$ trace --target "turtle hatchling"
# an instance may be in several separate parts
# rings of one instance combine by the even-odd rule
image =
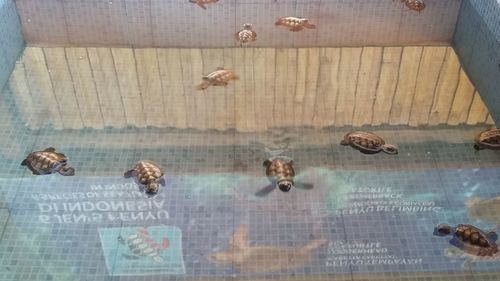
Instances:
[[[483,149],[500,150],[500,129],[496,128],[491,128],[484,131],[483,131],[477,135],[474,141],[475,142],[474,147],[478,151]]]
[[[453,245],[463,250],[468,253],[478,256],[492,256],[498,253],[498,247],[495,241],[497,240],[497,234],[492,231],[487,233],[472,225],[464,224],[460,224],[455,227],[452,227],[446,224],[440,224],[434,228],[434,235],[443,236],[452,235],[453,239],[449,241]]]
[[[26,166],[31,170],[34,175],[43,175],[55,173],[58,173],[65,176],[73,176],[75,173],[75,169],[71,167],[67,166],[68,158],[64,154],[57,152],[52,146],[41,151],[31,152],[27,157],[27,158],[22,161],[21,165]]]
[[[141,160],[135,164],[134,168],[124,173],[124,178],[135,177],[139,183],[145,186],[146,193],[154,194],[158,192],[159,185],[165,186],[164,175],[163,169],[157,164],[152,161],[148,160]]]
[[[197,90],[204,90],[206,89],[210,86],[227,86],[229,81],[233,80],[237,80],[239,79],[237,75],[235,74],[233,70],[225,69],[222,67],[217,67],[215,71],[212,72],[207,75],[202,77],[202,83],[197,86]]]
[[[351,132],[345,135],[343,140],[339,143],[344,146],[349,145],[354,148],[365,154],[373,154],[378,153],[381,151],[391,155],[398,154],[398,148],[393,145],[385,143],[384,139],[374,134],[369,132],[355,131],[356,132]]]
[[[259,196],[263,196],[271,192],[277,187],[282,191],[286,192],[290,191],[292,187],[295,187],[305,189],[312,189],[314,185],[305,183],[295,183],[294,180],[295,175],[295,171],[293,167],[293,160],[290,158],[282,156],[278,156],[265,160],[262,165],[266,168],[266,175],[271,183],[271,184],[258,191],[256,195]]]

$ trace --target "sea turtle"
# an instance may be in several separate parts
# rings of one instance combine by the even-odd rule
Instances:
[[[405,4],[410,10],[414,10],[418,12],[421,12],[426,6],[424,2],[424,0],[401,0],[401,2],[405,3]]]
[[[216,252],[209,255],[207,259],[212,263],[224,266],[233,266],[239,273],[258,273],[273,272],[288,269],[296,268],[305,266],[311,263],[313,258],[313,251],[317,249],[328,241],[324,239],[315,239],[303,246],[298,248],[292,247],[270,246],[251,246],[248,237],[249,229],[248,225],[241,225],[234,233],[230,242],[231,248],[227,251]]]
[[[339,143],[342,145],[349,145],[354,148],[365,154],[374,154],[382,151],[388,154],[398,154],[398,149],[396,146],[389,144],[385,144],[384,139],[374,134],[369,132],[355,131],[356,132],[351,132],[345,135],[343,140]]]
[[[207,9],[205,5],[208,4],[216,3],[220,0],[189,0],[190,3],[196,4],[200,7],[206,10]]]
[[[496,128],[490,128],[486,130],[479,133],[474,140],[474,148],[478,151],[483,149],[500,150],[500,129]]]
[[[154,162],[149,160],[141,160],[135,164],[134,168],[124,173],[124,178],[135,177],[139,183],[146,186],[146,192],[152,194],[158,193],[159,185],[165,186],[165,182],[163,177],[164,173],[162,168]]]
[[[453,239],[449,243],[469,254],[480,256],[492,256],[498,253],[498,247],[495,242],[497,239],[497,234],[493,231],[486,233],[474,226],[467,224],[460,224],[455,227],[452,227],[446,224],[440,224],[434,228],[434,235],[441,236],[453,235]]]
[[[235,34],[235,38],[240,42],[240,46],[247,43],[252,42],[257,40],[257,34],[256,32],[252,30],[252,24],[247,23],[243,25],[243,29],[239,31]]]
[[[301,17],[292,17],[288,16],[290,17],[283,17],[278,19],[275,23],[276,26],[283,26],[287,27],[291,30],[289,31],[297,32],[302,30],[305,28],[311,29],[315,29],[316,27],[315,25],[310,23],[309,19]]]
[[[203,82],[197,86],[198,91],[199,90],[204,90],[206,89],[210,86],[226,86],[230,80],[237,80],[239,79],[237,75],[236,76],[233,70],[225,69],[222,67],[217,67],[215,71],[212,72],[207,75],[202,77]]]
[[[65,176],[73,176],[75,173],[75,169],[71,167],[67,166],[68,157],[61,153],[56,152],[56,148],[50,147],[40,151],[36,151],[29,154],[26,159],[22,161],[21,165],[26,166],[31,170],[34,175],[43,175],[47,174],[58,173]]]
[[[263,165],[266,169],[266,175],[271,183],[271,184],[263,188],[255,194],[260,197],[266,195],[272,191],[277,187],[282,191],[286,192],[290,191],[293,186],[303,189],[312,189],[314,185],[306,183],[294,183],[295,172],[293,166],[293,161],[291,158],[284,156],[276,156],[268,159],[263,162]]]

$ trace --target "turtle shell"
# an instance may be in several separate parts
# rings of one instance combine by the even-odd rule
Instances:
[[[141,184],[148,185],[160,179],[164,174],[163,169],[157,164],[151,161],[147,160],[144,160],[137,162],[133,170],[136,171],[136,175],[137,179]]]
[[[357,131],[355,132],[351,132],[345,135],[344,140],[340,143],[343,145],[349,145],[358,150],[364,153],[371,154],[380,152],[385,142],[382,138],[372,133],[368,132]]]
[[[467,225],[459,224],[455,229],[454,235],[459,241],[463,243],[464,248],[469,252],[473,249],[477,249],[475,255],[486,256],[490,256],[496,254],[498,251],[498,247],[494,241],[491,241],[483,231],[471,225]]]
[[[67,163],[68,159],[64,154],[56,152],[54,148],[48,148],[42,151],[37,151],[30,153],[27,157],[22,163],[30,168],[34,174],[50,174],[58,171],[61,167]]]
[[[475,148],[478,149],[485,149],[500,150],[500,129],[496,128],[493,128],[480,132],[475,139]]]
[[[292,166],[292,163],[280,158],[276,158],[271,160],[267,160],[264,164],[266,167],[266,174],[270,181],[274,182],[278,182],[283,180],[287,180],[292,181],[295,175],[295,172]]]

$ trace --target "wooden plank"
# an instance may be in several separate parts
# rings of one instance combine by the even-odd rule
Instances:
[[[353,125],[358,126],[369,125],[372,121],[372,111],[375,98],[381,69],[382,59],[382,53],[383,49],[380,47],[364,47],[362,54],[355,99],[355,104],[353,119]]]
[[[275,77],[276,81],[275,86],[275,94],[273,104],[273,113],[276,127],[281,127],[286,126],[286,113],[287,109],[285,105],[287,96],[287,92],[288,82],[287,78],[288,64],[288,53],[287,49],[281,49],[276,49],[276,73]]]
[[[326,48],[324,53],[324,57],[321,58],[320,80],[318,89],[318,93],[321,92],[324,97],[324,111],[322,119],[322,126],[329,126],[334,125],[336,112],[336,108],[337,98],[339,94],[339,86],[338,78],[340,63],[340,48]]]
[[[328,91],[327,87],[331,84],[330,79],[330,72],[331,60],[325,56],[327,48],[319,48],[319,68],[317,84],[316,100],[315,105],[313,111],[313,119],[312,123],[315,128],[320,128],[325,126],[326,120],[326,104],[325,106],[327,91]]]
[[[45,48],[43,49],[52,83],[54,93],[60,106],[60,112],[64,128],[73,129],[79,129],[83,128],[83,123],[78,102],[76,96],[71,74],[67,62],[64,48]]]
[[[241,77],[241,73],[236,73],[240,78],[239,80],[234,83],[229,84],[225,87],[226,111],[226,128],[235,128],[235,84],[241,83]],[[234,69],[234,58],[233,49],[229,48],[224,48],[223,53],[224,66],[230,69]]]
[[[309,48],[307,56],[307,72],[306,77],[305,92],[303,102],[303,106],[302,121],[301,125],[310,126],[314,125],[313,121],[317,99],[318,82],[320,65],[320,48]]]
[[[486,123],[488,125],[495,125],[495,122],[492,117],[490,113],[487,118]]]
[[[24,52],[24,62],[25,64],[28,84],[32,95],[35,107],[33,109],[37,112],[36,116],[41,119],[41,124],[51,124],[56,129],[63,129],[64,127],[60,112],[60,106],[54,92],[49,73],[47,68],[44,54],[42,48],[32,47],[27,47]]]
[[[296,85],[294,98],[293,111],[293,118],[294,116],[293,122],[295,126],[299,126],[303,125],[303,108],[304,98],[306,91],[306,83],[308,67],[307,65],[308,53],[308,48],[299,48],[297,52],[297,68]]]
[[[403,50],[397,85],[393,101],[389,119],[389,123],[392,125],[404,124],[404,125],[408,124],[410,114],[410,110],[415,92],[418,72],[422,55],[422,47],[404,47]]]
[[[393,100],[397,85],[403,47],[384,47],[380,76],[376,92],[376,95],[373,107],[372,122],[371,120],[372,125],[388,124]]]
[[[286,81],[287,85],[285,98],[284,102],[285,110],[285,126],[295,126],[294,119],[294,98],[296,89],[297,81],[297,65],[298,55],[297,49],[287,49],[288,60],[287,65],[288,65],[287,70],[287,79]]]
[[[265,114],[264,117],[266,119],[268,128],[275,127],[274,113],[273,112],[275,95],[276,83],[276,48],[265,48],[265,92],[263,93],[265,101],[263,105]]]
[[[255,98],[255,90],[254,59],[254,48],[246,48],[243,50],[244,56],[244,62],[245,76],[246,84],[244,90],[244,94],[246,102],[245,113],[246,122],[247,126],[247,130],[252,132],[257,130]]]
[[[354,111],[354,105],[356,98],[356,88],[358,79],[358,75],[360,67],[360,63],[362,52],[362,48],[341,48],[341,54],[339,70],[339,95],[337,99],[335,123],[338,126],[351,125]]]
[[[166,102],[165,106],[166,126],[184,129],[187,127],[187,117],[186,106],[184,96],[184,86],[182,82],[182,68],[179,50],[177,49],[170,49],[161,48],[156,49],[158,60],[160,76],[162,81],[163,97]]]
[[[126,118],[121,95],[119,89],[118,79],[117,77],[112,54],[110,48],[88,48],[87,50],[91,67],[92,67],[93,75],[103,114],[105,126],[109,126],[119,128],[126,127]]]
[[[207,114],[207,102],[208,96],[202,91],[197,91],[193,93],[194,95],[195,111],[192,113],[195,115],[193,119],[195,120],[195,128],[203,129],[207,129],[209,123],[210,125],[213,121],[208,119],[212,117]],[[201,49],[192,48],[194,49],[190,49],[191,60],[192,70],[192,77],[199,79],[205,75],[203,72],[203,61],[201,51]],[[213,86],[206,90],[209,91],[213,90]]]
[[[35,105],[36,101],[34,101],[28,84],[24,62],[24,56],[15,66],[9,78],[9,86],[12,91],[18,109],[21,113],[23,121],[26,126],[31,129],[35,129],[39,128],[40,124],[40,120],[36,117],[35,110]]]
[[[200,93],[195,89],[196,85],[200,84],[202,80],[200,75],[193,77],[193,73],[191,59],[191,49],[179,49],[180,54],[182,71],[182,79],[184,90],[184,96],[186,108],[187,116],[187,124],[188,128],[194,128],[197,123],[198,118],[196,116],[197,114],[195,105],[194,96]]]
[[[86,48],[67,48],[65,49],[69,67],[73,81],[76,96],[80,108],[80,112],[84,126],[91,128],[100,129],[104,128],[103,114],[96,88]]]
[[[416,84],[415,94],[410,112],[409,126],[427,125],[432,104],[440,72],[443,65],[446,52],[446,47],[424,47]]]
[[[225,87],[220,86],[216,87],[211,87],[210,91],[205,91],[206,96],[207,100],[207,112],[208,116],[207,121],[209,122],[207,126],[211,129],[224,130],[226,129],[226,106]],[[219,67],[227,68],[224,64],[224,56],[223,49],[202,49],[203,63],[203,74],[205,75],[215,70]],[[234,84],[234,81],[229,82]]]
[[[123,105],[124,111],[128,125],[140,127],[146,127],[143,103],[137,78],[137,73],[133,51],[132,49],[124,48],[112,48],[111,51],[114,63]]]
[[[268,107],[266,104],[267,101],[265,96],[273,93],[266,93],[266,56],[264,48],[255,48],[253,51],[253,75],[255,105],[255,121],[256,129],[260,131],[268,129],[268,121],[271,117],[272,112],[268,112]]]
[[[452,47],[447,47],[446,55],[442,70],[440,74],[433,101],[429,118],[429,125],[445,124],[447,121],[450,109],[452,105],[454,96],[458,85],[460,73],[460,62]]]
[[[475,89],[465,72],[461,69],[460,71],[459,80],[457,88],[451,108],[448,118],[448,125],[456,125],[465,123],[467,120],[469,110],[472,102]]]
[[[486,107],[479,94],[476,89],[474,95],[473,100],[471,105],[466,123],[469,125],[481,124],[485,122],[488,116],[488,110]]]
[[[240,78],[237,84],[236,82],[234,85],[235,90],[234,95],[235,104],[234,108],[235,112],[235,126],[237,130],[243,132],[248,131],[246,121],[246,113],[247,109],[245,88],[247,83],[251,83],[246,79],[245,58],[244,48],[234,48],[233,51],[234,59],[234,63],[233,68]]]
[[[43,50],[50,74],[50,78],[52,81],[52,86],[54,90],[54,94],[57,98],[57,100],[61,106],[59,107],[64,128],[73,129],[79,129],[83,128],[83,123],[78,102],[76,98],[75,89],[73,85],[73,80],[68,65],[64,48],[44,48]]]
[[[146,49],[134,49],[135,58],[138,76],[139,86],[143,102],[146,125],[160,128],[164,128],[166,125],[165,105],[168,101],[164,100],[162,94],[163,93],[158,64],[157,54],[155,49],[148,48]]]

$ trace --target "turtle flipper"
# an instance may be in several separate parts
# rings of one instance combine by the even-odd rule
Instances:
[[[132,255],[124,253],[123,252],[122,256],[127,259],[132,259],[136,260],[140,258],[139,257],[135,255]]]
[[[205,5],[204,7],[204,4],[200,2],[197,2],[196,4],[205,10],[207,9]]]
[[[74,176],[75,174],[75,169],[71,167],[68,167],[64,166],[62,167],[58,170],[59,174],[63,175],[64,176]]]
[[[162,176],[162,178],[158,180],[158,183],[163,186],[166,186],[166,183],[164,178]]]
[[[492,230],[493,231],[491,231],[487,233],[486,232],[486,237],[492,241],[493,242],[497,241],[498,237],[497,233],[496,232]]]
[[[25,159],[21,162],[21,166],[27,166],[28,165],[28,161],[29,160]]]
[[[314,188],[314,185],[309,183],[297,183],[296,182],[295,187],[299,189],[309,190]]]
[[[124,177],[126,178],[135,177],[137,175],[137,171],[133,169],[131,170],[130,170],[124,173]]]
[[[316,27],[317,26],[308,22],[304,24],[304,27],[310,29],[315,29]]]
[[[263,197],[267,195],[273,191],[276,187],[277,186],[273,184],[269,184],[271,185],[266,186],[255,193],[255,196],[259,197]]]
[[[264,161],[263,164],[264,167],[269,167],[267,166],[271,165],[272,161],[268,159]]]
[[[57,150],[53,147],[49,147],[43,150],[45,152],[54,152]]]

